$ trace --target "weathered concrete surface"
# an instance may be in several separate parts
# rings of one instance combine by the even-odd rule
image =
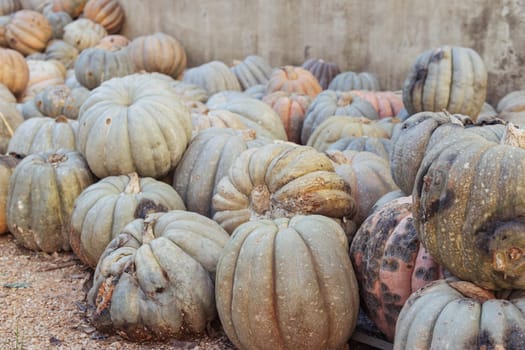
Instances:
[[[383,89],[400,89],[410,66],[417,55],[425,50],[446,44],[472,47],[483,57],[489,72],[489,84],[488,101],[494,104],[505,94],[513,90],[525,88],[525,0],[466,0],[462,1],[442,0],[358,0],[120,0],[128,16],[123,33],[132,37],[157,31],[163,31],[177,37],[186,48],[190,67],[215,59],[229,63],[250,54],[258,54],[268,59],[272,65],[300,64],[308,57],[317,57],[335,62],[344,70],[369,71],[377,74]]]

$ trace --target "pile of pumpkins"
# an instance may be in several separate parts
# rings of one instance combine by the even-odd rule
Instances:
[[[524,188],[525,138],[513,124],[523,124],[525,91],[512,91],[493,108],[486,101],[487,72],[481,57],[472,49],[446,45],[423,52],[416,59],[400,91],[381,91],[376,75],[366,72],[341,72],[337,64],[311,58],[299,66],[272,67],[263,57],[252,55],[230,64],[216,60],[189,69],[184,48],[176,38],[161,32],[129,39],[119,34],[126,16],[118,0],[0,0],[0,215],[0,231],[12,234],[20,245],[39,252],[73,251],[83,263],[94,269],[93,286],[89,292],[90,319],[100,331],[115,332],[132,341],[197,338],[205,332],[207,325],[218,317],[230,341],[240,349],[342,349],[354,332],[360,307],[396,349],[465,348],[519,348],[525,341],[525,240],[525,200],[520,191]]]

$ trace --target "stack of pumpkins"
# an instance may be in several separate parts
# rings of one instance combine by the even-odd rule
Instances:
[[[274,68],[261,56],[249,56],[230,65],[217,60],[187,69],[185,50],[176,38],[161,32],[130,39],[118,34],[124,23],[124,11],[117,0],[0,0],[0,118],[0,222],[0,230],[13,233],[18,243],[30,249],[51,252],[73,250],[82,262],[95,270],[93,287],[88,294],[91,321],[100,331],[114,331],[131,340],[199,337],[218,315],[229,339],[240,349],[338,349],[344,347],[355,329],[360,304],[382,333],[399,349],[440,347],[442,343],[508,345],[523,335],[522,315],[484,289],[523,289],[519,237],[522,204],[519,196],[520,148],[499,144],[502,139],[514,141],[515,130],[505,127],[485,102],[487,73],[477,53],[460,47],[444,47],[422,54],[413,66],[402,92],[380,91],[377,78],[371,73],[340,72],[336,64],[311,58],[302,65]],[[436,321],[445,305],[455,317],[458,309],[475,310],[481,319],[508,318],[494,331],[477,319],[458,327],[459,318]],[[480,286],[445,279],[425,287],[431,281],[451,274]],[[519,291],[504,295],[519,307]],[[500,315],[486,314],[486,304]]]

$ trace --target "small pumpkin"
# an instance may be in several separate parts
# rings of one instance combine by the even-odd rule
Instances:
[[[297,67],[288,65],[274,69],[266,87],[266,93],[269,94],[276,91],[280,91],[300,93],[310,96],[312,98],[314,98],[323,90],[316,78],[307,70],[301,67]]]
[[[48,20],[41,13],[30,10],[20,10],[13,15],[10,21],[6,26],[5,36],[10,47],[25,55],[43,51],[52,36],[52,28]]]
[[[158,32],[153,34],[135,37],[128,46],[128,51],[133,63],[138,71],[155,72],[163,73],[177,79],[182,74],[186,67],[187,63],[187,59],[185,49],[176,38],[168,34],[162,32]],[[204,88],[201,84],[195,84]]]
[[[176,191],[169,185],[164,182],[147,177],[140,178],[135,172],[129,175],[109,176],[88,187],[76,198],[71,215],[70,241],[72,249],[82,262],[91,267],[95,267],[106,247],[123,229],[129,223],[135,219],[144,218],[150,213],[185,209],[184,203]]]
[[[207,91],[209,95],[211,95],[221,91],[241,91],[241,86],[237,78],[227,65],[220,61],[212,61],[189,69],[184,72],[183,81],[197,85],[201,87]]]
[[[43,152],[27,156],[18,164],[11,175],[7,205],[7,222],[9,230],[20,244],[29,249],[51,253],[62,250],[70,250],[68,233],[69,229],[70,216],[74,201],[81,192],[96,180],[81,155],[75,151],[58,150],[54,152]]]
[[[125,16],[124,10],[118,0],[88,0],[84,8],[83,15],[87,18],[92,20],[97,23],[101,24],[105,28],[109,34],[114,34],[119,32],[124,22]]]
[[[0,234],[6,234],[9,230],[7,224],[6,210],[8,197],[9,182],[14,169],[18,164],[23,157],[13,154],[8,154],[6,155],[0,155]]]
[[[100,40],[107,35],[107,32],[103,26],[86,18],[79,18],[65,26],[64,29],[63,40],[81,51],[87,48],[97,45]]]
[[[354,271],[347,253],[348,243],[344,232],[335,221],[320,215],[297,216],[290,219],[262,220],[251,221],[239,226],[223,249],[217,268],[215,293],[218,313],[225,332],[236,347],[241,350],[254,349],[313,350],[342,349],[355,328],[359,306],[358,290]]]
[[[29,67],[23,56],[18,52],[14,50],[5,48],[0,48],[0,60],[2,63],[0,66],[0,82],[6,87],[15,95],[22,93],[25,89],[29,80]]]
[[[336,63],[332,62],[328,62],[322,59],[310,58],[305,61],[302,65],[302,68],[304,68],[311,72],[318,81],[323,90],[326,90],[333,79],[335,77],[340,73],[340,69]]]
[[[379,82],[376,75],[372,73],[366,72],[362,72],[358,73],[350,71],[346,71],[348,72],[343,72],[335,76],[333,80],[330,83],[328,87],[329,90],[339,91],[362,90],[370,90],[379,91],[380,87]]]
[[[135,69],[131,60],[126,50],[106,50],[92,47],[94,48],[88,48],[82,51],[76,60],[74,67],[77,81],[85,87],[91,90],[97,87],[104,81],[117,77],[122,77],[134,73]]]
[[[242,90],[246,90],[254,85],[263,84],[263,85],[267,83],[272,73],[272,68],[268,62],[263,57],[254,55],[249,55],[242,61],[235,60],[231,69],[236,76],[240,83]]]

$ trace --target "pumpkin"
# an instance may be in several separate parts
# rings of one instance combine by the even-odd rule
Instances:
[[[56,117],[63,115],[70,119],[77,119],[78,117],[79,110],[82,104],[89,95],[89,90],[82,87],[71,89],[65,85],[58,85],[45,88],[35,96],[35,103],[40,112],[45,116]]]
[[[22,8],[21,4],[19,0],[3,0],[1,1],[0,2],[0,16],[5,16],[13,13],[22,9]]]
[[[340,69],[336,63],[331,62],[327,62],[322,59],[309,58],[302,64],[302,68],[303,68],[311,72],[312,74],[318,81],[323,90],[326,90],[333,79],[336,76],[340,73]]]
[[[117,77],[122,77],[134,73],[134,68],[133,63],[128,55],[126,50],[117,50],[113,51],[96,48],[87,48],[81,52],[76,61],[74,67],[77,81],[87,88],[91,90],[99,86],[104,81]]]
[[[523,266],[525,244],[523,240],[523,213],[525,209],[521,193],[525,158],[525,151],[512,143],[523,139],[512,125],[508,124],[502,139],[495,142],[480,134],[457,125],[447,127],[451,130],[446,134],[435,131],[430,141],[416,177],[413,193],[415,223],[420,239],[435,259],[454,275],[488,289],[504,289],[525,288],[525,280]]]
[[[77,151],[58,150],[54,152],[43,152],[27,156],[17,165],[11,176],[8,193],[7,210],[7,222],[9,230],[20,244],[28,249],[50,253],[62,250],[70,250],[68,233],[70,217],[74,202],[78,195],[95,180],[83,158]]]
[[[309,147],[283,142],[279,142],[255,148],[248,149],[240,154],[233,163],[227,175],[220,180],[215,189],[215,194],[212,199],[212,205],[215,212],[213,218],[230,233],[239,225],[251,219],[260,218],[268,218],[291,217],[298,214],[318,214],[336,218],[350,217],[354,214],[355,206],[349,187],[340,176],[336,174],[333,164],[327,156]]]
[[[352,196],[356,204],[356,211],[352,219],[358,226],[366,219],[371,209],[378,199],[388,192],[398,189],[391,177],[390,173],[390,169],[388,161],[372,153],[368,152],[348,151],[327,151],[326,153],[330,159],[334,162],[335,172],[342,177],[345,182],[350,186],[351,190]]]
[[[6,26],[5,36],[9,46],[14,49],[25,55],[43,51],[52,36],[52,28],[48,20],[41,13],[30,10],[20,10],[13,15],[10,21]]]
[[[168,83],[145,74],[137,74],[106,81],[92,91],[79,110],[79,128],[77,142],[77,148],[85,157],[90,167],[97,177],[101,178],[111,175],[121,175],[136,171],[141,176],[161,178],[177,165],[191,138],[191,118],[190,113]]]
[[[212,61],[189,69],[184,72],[183,81],[197,85],[204,89],[211,95],[221,91],[241,91],[241,87],[237,78],[227,65],[220,61]]]
[[[177,79],[182,73],[186,67],[187,61],[186,53],[184,48],[175,37],[165,33],[158,32],[154,34],[139,36],[133,39],[128,46],[128,51],[133,63],[138,71],[143,70],[147,72],[157,72],[165,74]]]
[[[114,49],[118,50],[128,46],[130,42],[130,40],[126,37],[122,35],[114,34],[112,35],[108,35],[102,38],[99,42],[95,47],[104,49],[108,50],[112,50]]]
[[[5,155],[0,155],[0,234],[4,234],[9,231],[7,225],[6,209],[8,197],[9,181],[13,172],[14,168],[18,165],[22,157],[12,154]]]
[[[312,98],[314,98],[323,90],[316,78],[307,70],[301,67],[297,67],[288,65],[274,69],[267,84],[266,93],[269,94],[276,91],[280,91],[300,93],[310,96]]]
[[[106,29],[109,34],[114,34],[119,32],[124,22],[125,16],[124,11],[118,0],[88,0],[84,8],[83,14],[85,18],[91,19],[95,22],[101,24]]]
[[[264,84],[256,84],[258,85],[254,85],[249,88],[247,88],[244,92],[247,96],[260,100],[264,99],[263,98],[266,94],[266,85]]]
[[[333,144],[342,138],[352,136],[356,137],[361,136],[388,138],[387,132],[379,126],[375,122],[363,117],[334,116],[327,119],[317,127],[308,140],[307,145],[312,147],[322,152],[328,149]]]
[[[73,20],[69,14],[65,12],[61,11],[62,12],[56,12],[49,9],[49,6],[45,8],[44,13],[45,18],[47,19],[52,28],[52,34],[51,39],[62,39],[64,32],[64,27],[68,24],[72,22]]]
[[[16,98],[6,86],[0,83],[0,102],[15,103],[16,103]]]
[[[56,12],[60,12],[62,11],[68,13],[72,18],[76,18],[80,16],[84,9],[86,4],[86,0],[52,0],[52,10]]]
[[[309,138],[316,128],[329,117],[336,115],[345,115],[357,117],[362,116],[371,119],[378,119],[377,112],[370,103],[365,100],[345,92],[339,92],[327,90],[320,93],[311,103],[306,113],[301,134],[301,140],[303,144],[306,144]]]
[[[183,339],[204,334],[209,323],[215,319],[217,314],[215,305],[214,280],[217,263],[221,252],[229,237],[221,227],[211,220],[196,213],[174,210],[166,213],[149,214],[146,219],[137,219],[129,223],[115,239],[110,242],[100,259],[95,272],[93,286],[87,295],[88,302],[95,310],[91,318],[93,324],[101,330],[116,330],[125,338],[137,341],[172,338]]]
[[[0,60],[2,63],[0,66],[0,82],[8,88],[13,94],[18,95],[24,91],[29,81],[29,67],[23,56],[18,52],[14,50],[5,48],[0,48]]]
[[[378,91],[356,90],[352,90],[351,93],[360,97],[368,101],[374,108],[377,112],[379,118],[394,117],[404,108],[401,94],[397,92],[389,91]]]
[[[254,55],[251,55],[246,57],[243,61],[234,60],[231,69],[239,81],[242,89],[245,90],[255,85],[267,83],[272,73],[272,68],[268,62],[263,57]]]
[[[360,297],[367,315],[377,326],[386,337],[388,341],[393,341],[395,333],[395,325],[402,307],[411,294],[442,275],[439,265],[434,261],[419,241],[413,221],[412,208],[412,198],[408,196],[399,198],[389,202],[368,217],[362,224],[356,233],[351,243],[350,254],[359,286]]]
[[[341,138],[327,148],[328,151],[333,150],[345,151],[347,150],[360,151],[364,151],[373,153],[389,161],[389,157],[391,148],[391,141],[392,140],[380,137],[358,136],[350,136]]]
[[[40,61],[42,60],[27,60],[27,64],[29,69],[29,80],[25,90],[24,90],[21,98],[24,102],[35,97],[37,93],[49,86],[60,85],[64,84],[64,81],[66,70],[62,63],[58,61],[52,60]]]
[[[403,102],[409,114],[413,114],[425,111],[440,112],[444,109],[453,114],[457,113],[469,116],[475,120],[479,113],[485,100],[487,88],[487,71],[483,61],[477,52],[469,48],[454,46],[442,46],[435,49],[428,50],[419,55],[411,67],[403,87]]]
[[[4,154],[7,152],[8,144],[14,133],[20,125],[24,122],[24,118],[22,114],[17,109],[15,104],[6,102],[0,101],[0,154]]]
[[[80,51],[93,46],[97,45],[100,40],[107,35],[105,28],[99,24],[92,21],[86,18],[80,18],[68,24],[64,28],[63,40],[73,46],[74,46]]]
[[[62,63],[65,68],[68,69],[73,68],[79,53],[78,49],[62,40],[51,40],[48,44],[45,51],[46,59],[52,60],[56,60]]]
[[[27,155],[42,152],[54,152],[59,149],[68,150],[75,150],[75,142],[78,126],[78,122],[74,120],[70,120],[63,116],[59,116],[55,118],[45,117],[36,117],[26,120],[17,127],[13,135],[9,141],[7,152],[23,155]]]
[[[348,243],[343,230],[335,221],[321,215],[297,216],[272,220],[257,220],[240,225],[223,249],[217,268],[215,293],[218,313],[225,332],[234,345],[240,350],[253,349],[339,349],[343,347],[355,328],[359,305],[358,291],[355,275],[347,253]]]
[[[176,191],[167,183],[148,177],[139,177],[135,172],[129,175],[111,176],[106,177],[85,189],[75,201],[71,217],[70,241],[72,249],[82,262],[91,267],[95,267],[104,250],[111,240],[117,236],[127,224],[136,219],[140,218],[144,219],[148,213],[185,209],[184,203]]]
[[[260,146],[266,142],[258,139],[253,131],[239,131],[228,128],[210,128],[198,133],[192,140],[177,167],[173,179],[173,186],[182,197],[187,209],[212,218],[214,213],[211,202],[217,184],[227,173],[235,160],[246,148]]]
[[[402,309],[397,322],[394,344],[394,350],[412,349],[518,349],[522,347],[525,330],[525,318],[523,314],[525,299],[524,291],[515,290],[496,296],[491,292],[483,289],[471,283],[454,279],[447,279],[434,282],[412,294]]]
[[[366,72],[362,72],[358,73],[350,71],[346,71],[348,72],[343,72],[335,76],[328,86],[329,90],[339,91],[362,90],[373,90],[377,91],[381,89],[376,75],[372,73]]]
[[[265,96],[262,100],[264,102],[271,106],[278,114],[285,128],[287,135],[287,139],[292,142],[300,144],[301,138],[301,131],[306,112],[311,102],[311,98],[307,95],[294,93],[289,93],[282,91],[277,91]]]

